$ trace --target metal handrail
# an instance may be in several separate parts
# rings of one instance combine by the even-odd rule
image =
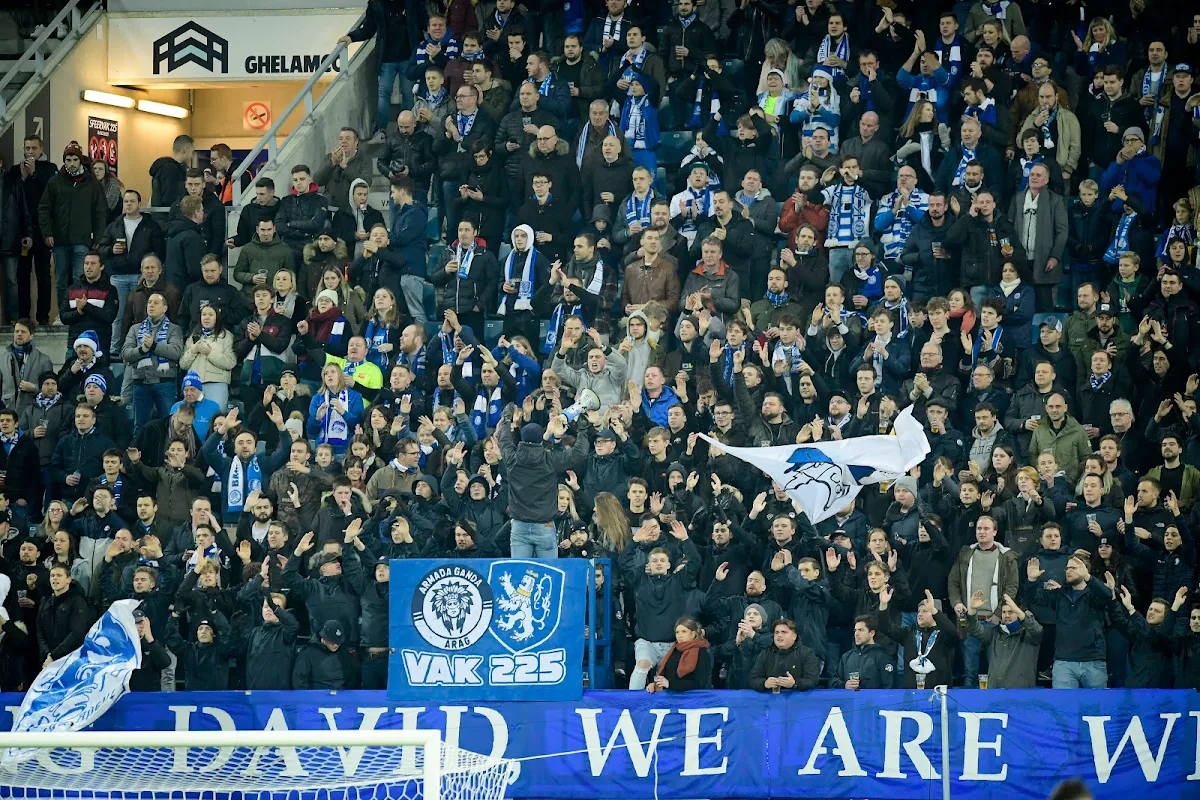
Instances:
[[[80,28],[84,18],[101,8],[100,0],[93,3],[86,13],[81,13],[78,6],[83,0],[70,0],[50,23],[46,25],[41,33],[16,62],[12,64],[6,74],[0,77],[0,120],[5,116],[6,104],[2,92],[16,77],[22,66],[31,59],[37,62],[36,74],[40,74],[44,65],[44,59],[41,48],[67,19],[71,18],[70,32],[75,32]]]
[[[276,137],[282,125],[301,104],[305,105],[306,119],[312,115],[313,111],[312,91],[325,73],[342,54],[348,55],[344,67],[333,79],[326,91],[330,91],[335,84],[349,73],[348,43],[339,41],[336,46],[322,61],[314,73],[296,95],[283,112],[279,114],[254,147],[232,173],[230,179],[232,186],[232,209],[240,209],[243,204],[241,178],[250,168],[257,157]],[[365,11],[353,24],[349,30],[354,30],[365,20]]]

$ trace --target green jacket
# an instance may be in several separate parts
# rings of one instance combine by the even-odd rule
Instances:
[[[1077,374],[1081,376],[1090,375],[1091,367],[1091,358],[1094,353],[1101,349],[1100,344],[1099,329],[1094,325],[1082,336],[1084,337],[1077,350],[1072,342],[1072,351],[1077,361]],[[1115,324],[1112,336],[1112,343],[1118,352],[1112,362],[1114,367],[1125,364],[1131,344],[1131,335],[1124,330],[1120,324]]]
[[[1033,431],[1028,454],[1032,462],[1036,463],[1037,456],[1044,452],[1053,452],[1059,468],[1063,470],[1070,484],[1074,485],[1078,479],[1081,465],[1084,458],[1093,452],[1084,428],[1075,418],[1067,414],[1061,427],[1057,432],[1053,430],[1048,417],[1043,417],[1039,426]]]
[[[1182,517],[1187,516],[1200,495],[1200,470],[1189,464],[1183,464],[1182,497],[1178,498]],[[1149,469],[1145,476],[1161,481],[1162,465]]]
[[[295,257],[291,248],[277,236],[271,241],[265,244],[255,235],[254,239],[242,247],[234,271],[234,277],[241,285],[246,295],[252,299],[255,286],[253,279],[254,275],[265,270],[266,276],[266,285],[271,286],[276,272],[286,267],[296,273]],[[299,283],[299,276],[297,276],[297,286]]]
[[[60,169],[49,181],[41,197],[38,213],[40,231],[43,238],[53,237],[56,246],[75,245],[96,246],[105,230],[107,207],[103,187],[87,169],[79,178],[71,178]]]
[[[1094,315],[1087,315],[1078,309],[1070,314],[1064,326],[1065,342],[1076,359],[1077,363],[1082,363],[1080,356],[1086,343],[1089,332],[1096,328],[1097,323]]]

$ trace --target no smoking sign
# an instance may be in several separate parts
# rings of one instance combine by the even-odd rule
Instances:
[[[263,131],[272,124],[271,102],[256,101],[244,102],[243,129],[250,131]]]

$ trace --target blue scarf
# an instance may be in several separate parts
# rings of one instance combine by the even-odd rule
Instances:
[[[323,422],[323,432],[319,443],[326,443],[330,445],[338,452],[343,451],[348,443],[352,432],[343,414],[336,411],[331,403],[333,399],[339,400],[349,413],[350,398],[348,389],[343,389],[335,397],[327,388],[323,392],[325,398],[325,402],[328,406]]]
[[[469,279],[471,266],[475,253],[474,242],[470,242],[464,250],[460,243],[455,249],[455,257],[459,262],[459,267],[456,276],[459,280],[465,280]]]
[[[151,330],[151,322],[148,317],[139,324],[138,332],[139,350],[141,340],[148,334],[152,334],[156,345],[162,345],[167,343],[170,324],[165,314],[154,330]],[[162,372],[169,372],[171,363],[165,358],[148,352],[138,361],[138,367],[149,366],[152,357],[157,361],[157,371]]]
[[[1042,147],[1048,150],[1054,149],[1056,146],[1052,132],[1059,112],[1059,107],[1057,103],[1048,114],[1046,122],[1041,127],[1043,138]]]
[[[624,70],[622,74],[622,78],[628,81],[632,81],[641,70],[648,54],[647,49],[643,46],[640,52],[634,56],[633,61]],[[621,63],[625,63],[623,55]],[[625,55],[630,54],[627,49]]]
[[[431,107],[436,107],[446,100],[447,94],[447,90],[444,85],[436,94],[431,94],[426,89],[425,98],[426,103]]]
[[[120,505],[123,487],[123,476],[119,473],[115,482],[110,484],[106,474],[101,473],[98,480],[99,485],[108,486],[111,490],[114,498],[114,502],[116,506]],[[16,436],[13,439],[13,444],[15,444]],[[9,450],[11,453],[11,446]]]
[[[767,290],[766,297],[773,307],[777,309],[789,301],[789,294],[785,291],[778,294],[768,291]]]
[[[405,365],[412,371],[415,377],[420,378],[424,376],[425,370],[426,345],[422,345],[420,349],[411,356],[401,350],[396,357],[396,363]],[[443,346],[443,355],[445,358],[445,349]]]
[[[453,341],[452,336],[444,331],[440,331],[437,336],[442,349],[442,363],[453,365],[456,359],[456,355],[453,346]]]
[[[490,391],[483,386],[476,396],[471,417],[471,423],[479,439],[483,439],[487,437],[489,431],[494,431],[500,421],[504,405],[502,397],[502,384],[499,384]]]
[[[461,137],[465,139],[469,134],[472,129],[478,114],[478,110],[470,115],[464,115],[460,112],[456,112],[456,120],[458,131]]]
[[[20,431],[18,428],[11,437],[0,435],[0,442],[2,442],[4,446],[6,454],[11,455],[12,450],[18,442],[20,437]]]
[[[1197,231],[1191,222],[1182,224],[1174,223],[1161,235],[1156,255],[1159,259],[1167,260],[1167,246],[1172,239],[1177,238],[1185,242],[1189,249],[1195,244]]]
[[[643,228],[650,227],[651,222],[650,209],[656,194],[652,187],[644,199],[638,200],[635,194],[631,193],[626,203],[625,215],[628,226],[636,222],[640,222]]]
[[[953,180],[952,185],[956,187],[962,185],[964,180],[965,170],[968,163],[976,158],[976,151],[972,149],[967,149],[965,145],[960,145],[962,152],[962,156],[956,168]]]
[[[554,73],[550,72],[545,79],[542,80],[539,84],[538,91],[539,95],[544,97],[549,95],[552,85]]]
[[[771,362],[784,361],[788,364],[788,373],[793,374],[798,373],[804,361],[802,353],[798,345],[794,343],[790,345],[786,345],[781,342],[776,346]]]
[[[983,335],[983,330],[982,327],[974,338],[972,348],[972,369],[979,364],[979,356]],[[994,331],[992,341],[993,341],[992,352],[997,352],[1000,350],[1003,331],[1003,327],[998,325]]]
[[[694,220],[690,215],[685,217],[679,228],[679,232],[693,232],[697,230],[697,224],[699,220],[708,216],[710,211],[712,195],[712,191],[707,188],[697,191],[689,185],[686,190],[689,196],[685,203],[685,207],[703,202]]]
[[[227,491],[226,496],[226,508],[227,514],[237,514],[243,511],[247,497],[254,491],[261,491],[263,484],[263,475],[257,456],[253,456],[247,465],[243,465],[241,459],[235,455],[232,458],[226,482]]]
[[[894,214],[891,224],[881,233],[880,240],[883,245],[883,257],[890,260],[899,259],[915,222],[910,212],[919,212],[922,216],[928,208],[928,195],[919,189],[915,188],[909,193],[908,206],[899,213]],[[882,198],[879,208],[887,210],[892,209],[899,194],[899,189]]]
[[[1118,264],[1120,254],[1129,250],[1129,233],[1133,222],[1137,215],[1136,211],[1122,214],[1117,224],[1113,238],[1103,256],[1105,262],[1114,265]]]
[[[1141,89],[1142,96],[1150,96],[1156,101],[1155,105],[1157,105],[1158,96],[1160,92],[1168,73],[1166,64],[1164,63],[1157,84],[1152,80],[1152,70],[1148,65],[1145,69]],[[1152,105],[1143,109],[1146,122],[1149,123],[1156,107]]]
[[[648,110],[649,96],[644,94],[639,97],[627,96],[622,109],[621,120],[624,137],[633,149],[652,149],[647,135],[646,116]]]
[[[858,185],[836,184],[825,189],[823,193],[825,202],[831,207],[825,247],[850,246],[868,234],[868,221],[871,205],[867,191]]]
[[[579,316],[582,320],[584,316],[581,304],[574,304],[568,310],[565,302],[559,302],[553,312],[542,349],[543,356],[552,353],[557,343],[560,331],[567,315]]]
[[[486,57],[483,51],[481,50],[474,53],[461,53],[459,57],[468,62],[483,62]]]
[[[992,3],[982,3],[984,10],[990,15],[998,19],[1006,19],[1006,10],[1009,4],[1008,0],[1000,0],[1000,2]]]
[[[702,107],[706,83],[702,76],[697,79],[696,91],[693,103],[690,125],[694,128],[703,127],[709,115],[715,116],[721,109],[720,97],[714,93],[707,111]],[[728,135],[723,114],[718,123],[717,131],[719,135],[724,136]]]
[[[1112,373],[1110,369],[1100,376],[1097,376],[1093,374],[1089,376],[1090,389],[1094,392],[1098,392],[1111,377]]]
[[[589,131],[591,127],[590,124],[583,126],[576,147],[576,167],[581,170],[588,139]],[[610,135],[614,136],[618,135],[617,128],[611,119],[606,118],[606,137]]]
[[[384,371],[388,362],[388,354],[380,351],[379,346],[390,342],[390,335],[392,328],[373,318],[367,324],[364,334],[368,347],[368,360]]]
[[[735,352],[746,352],[746,343],[744,342],[735,348],[727,344],[723,347],[724,353],[723,374],[725,382],[731,387],[733,384],[733,379],[734,367],[733,358]]]
[[[923,666],[928,659],[928,655],[932,650],[938,637],[939,630],[935,628],[929,635],[929,639],[927,647],[923,645],[924,631],[918,626],[914,631],[915,648],[917,652],[914,660]]]
[[[835,46],[828,34],[824,37],[819,47],[816,57],[816,62],[821,65],[831,54],[845,61],[849,60],[849,34],[845,31]],[[835,77],[846,74],[841,67],[834,67],[829,69]]]
[[[431,408],[434,409],[441,407],[453,408],[454,403],[459,397],[458,391],[452,390],[443,390],[440,386],[436,386],[433,395],[433,399]],[[445,401],[444,392],[448,392],[451,395],[449,401]]]
[[[697,19],[697,15],[694,11],[692,14],[686,17],[678,17],[682,29],[686,31],[689,25]]]
[[[956,81],[961,72],[962,62],[962,38],[956,34],[952,42],[948,44],[942,41],[939,35],[934,44],[934,52],[938,56],[939,64],[950,74],[952,82]],[[865,93],[860,78],[860,89]]]
[[[883,307],[889,311],[897,311],[898,321],[896,338],[905,338],[910,329],[909,311],[907,298],[901,297],[897,304],[893,305],[887,300],[883,300]]]
[[[532,311],[531,301],[533,294],[534,268],[537,257],[536,248],[532,247],[525,253],[519,276],[515,269],[515,260],[518,254],[516,250],[511,250],[506,259],[504,267],[504,281],[519,280],[519,287],[514,306],[514,311]],[[501,292],[499,306],[496,313],[502,316],[506,315],[508,294]]]

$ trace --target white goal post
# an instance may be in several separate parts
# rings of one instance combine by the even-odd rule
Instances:
[[[0,733],[0,786],[85,796],[118,798],[184,791],[216,796],[232,793],[321,798],[334,791],[359,800],[501,800],[515,773],[513,761],[486,757],[464,750],[445,751],[438,730],[382,730],[178,731],[144,731],[33,733]]]

